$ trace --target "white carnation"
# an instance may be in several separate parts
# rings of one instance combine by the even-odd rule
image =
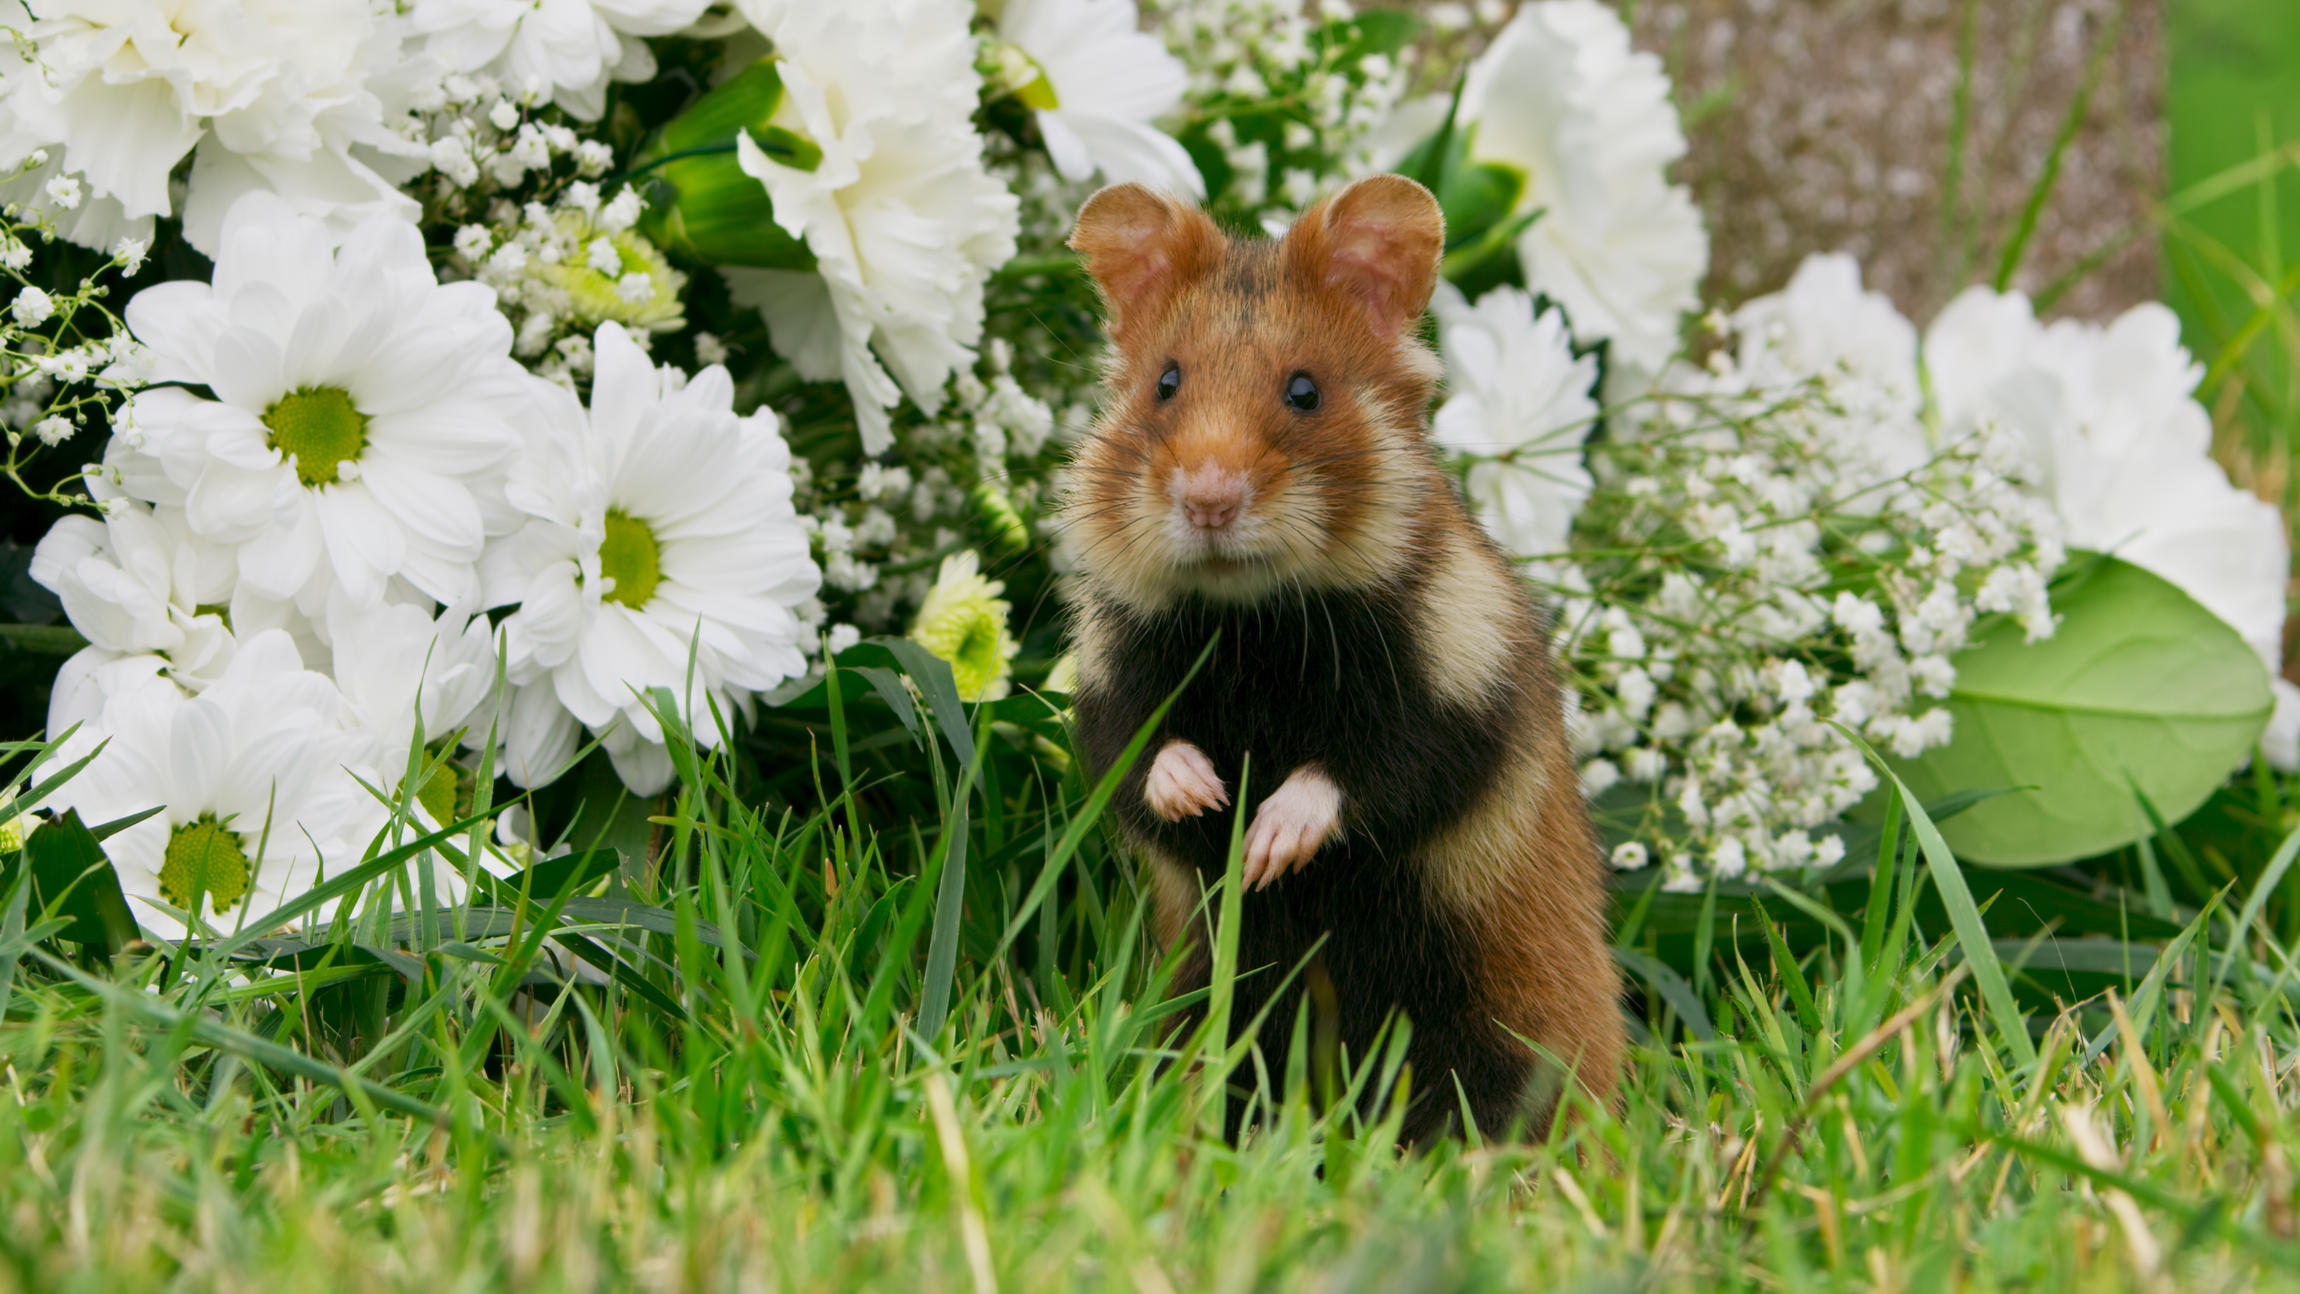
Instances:
[[[408,12],[410,26],[423,40],[424,50],[450,72],[490,74],[512,91],[553,101],[580,120],[596,121],[603,111],[610,81],[639,82],[653,78],[656,64],[643,37],[669,34],[690,25],[709,5],[710,0],[415,0]]]
[[[982,332],[984,281],[1014,253],[1019,208],[1015,195],[983,168],[983,142],[971,124],[980,90],[968,25],[971,6],[956,0],[856,0],[836,5],[746,0],[742,10],[774,42],[785,94],[772,122],[814,141],[823,155],[812,171],[784,165],[763,152],[747,132],[737,139],[742,168],[761,182],[772,203],[776,223],[815,255],[815,272],[730,269],[728,279],[739,303],[759,307],[775,347],[809,381],[843,380],[853,398],[864,451],[875,456],[893,444],[888,409],[904,394],[932,413],[952,372],[969,365]]]
[[[1686,151],[1667,77],[1655,55],[1632,50],[1627,29],[1613,8],[1596,0],[1540,0],[1524,5],[1467,73],[1458,116],[1471,127],[1470,158],[1515,169],[1525,177],[1516,212],[1543,212],[1519,238],[1518,249],[1528,285],[1561,304],[1582,343],[1611,339],[1613,357],[1641,371],[1656,372],[1676,349],[1680,315],[1693,308],[1708,258],[1706,231],[1686,189],[1667,182],[1666,168]]]
[[[2066,321],[2041,326],[2026,297],[1975,287],[1952,300],[1926,333],[1925,357],[1945,435],[1985,422],[2002,426],[2024,448],[2071,545],[2114,554],[2167,579],[2237,630],[2275,676],[2279,672],[2290,558],[2283,520],[2275,507],[2235,485],[2210,455],[2211,419],[2191,394],[2203,373],[2179,343],[2177,319],[2161,304],[2141,304],[2105,326]]]
[[[395,186],[420,170],[420,148],[393,126],[407,121],[399,29],[365,0],[49,0],[31,20],[19,0],[0,0],[0,24],[22,31],[34,61],[21,60],[13,45],[0,44],[0,172],[14,172],[43,150],[47,159],[0,186],[0,197],[51,214],[69,211],[57,228],[75,242],[102,250],[125,236],[148,241],[154,217],[173,214],[169,176],[188,154],[192,160],[182,226],[188,243],[214,256],[226,211],[242,195],[260,189],[278,194],[298,210],[328,220],[340,234],[368,214],[413,214],[416,204]],[[63,201],[79,180],[88,186],[86,200]]]
[[[1564,319],[1555,309],[1536,315],[1529,295],[1510,286],[1490,290],[1473,306],[1448,284],[1434,302],[1448,394],[1433,418],[1433,440],[1471,458],[1465,492],[1480,518],[1504,549],[1521,556],[1539,556],[1563,550],[1574,518],[1593,485],[1581,452],[1599,411],[1589,392],[1596,381],[1596,360],[1573,355]]]
[[[1815,376],[1826,377],[1830,398],[1868,429],[1861,438],[1875,458],[1879,479],[1905,474],[1925,464],[1933,455],[1922,421],[1923,390],[1918,373],[1918,331],[1882,293],[1862,289],[1859,263],[1847,254],[1809,255],[1781,291],[1745,303],[1731,318],[1739,337],[1738,362],[1743,373],[1760,384],[1787,385]]]
[[[1084,181],[1099,171],[1109,182],[1138,182],[1159,189],[1203,199],[1205,184],[1186,150],[1152,122],[1178,108],[1188,81],[1187,69],[1156,37],[1141,30],[1134,0],[1008,0],[999,19],[999,37],[1026,56],[1033,79],[1021,87],[1024,102],[1034,107],[1037,124],[1054,167],[1066,180]]]

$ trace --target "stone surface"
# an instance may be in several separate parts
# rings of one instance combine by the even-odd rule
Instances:
[[[1868,280],[1921,322],[1966,283],[1990,280],[2096,57],[2099,77],[2013,283],[2035,293],[2106,250],[2105,258],[2057,301],[2052,312],[2099,319],[2158,293],[2158,262],[2145,211],[2163,183],[2160,0],[1970,0],[1974,29],[1970,112],[1961,183],[1951,181],[1950,145],[1968,0],[1642,0],[1628,5],[1639,46],[1662,54],[1688,111],[1692,150],[1676,173],[1693,187],[1712,224],[1712,296],[1729,302],[1779,286],[1807,252],[1841,250],[1860,257]]]

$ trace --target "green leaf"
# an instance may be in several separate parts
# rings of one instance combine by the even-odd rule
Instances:
[[[31,902],[35,908],[69,918],[70,924],[60,933],[63,939],[104,948],[109,953],[116,953],[140,936],[138,928],[129,910],[116,875],[96,836],[81,822],[76,810],[67,810],[60,818],[36,827],[25,841],[22,855],[29,863],[32,886]]]
[[[1893,766],[1920,800],[1986,787],[2013,787],[1941,825],[1946,842],[1967,862],[2003,866],[2044,866],[2112,851],[2154,834],[2135,789],[2171,823],[2183,819],[2251,755],[2273,705],[2267,672],[2236,631],[2164,579],[2118,559],[2102,557],[2079,579],[2055,590],[2061,625],[2053,638],[2031,644],[2011,621],[1999,622],[1956,658],[1957,681],[1948,703],[1956,727],[1950,744]]]
[[[1330,22],[1318,35],[1322,44],[1339,50],[1334,61],[1345,66],[1374,54],[1393,55],[1411,43],[1421,32],[1422,20],[1412,13],[1390,9],[1368,9],[1349,18]]]
[[[548,900],[574,890],[585,888],[614,873],[619,862],[619,855],[612,849],[592,849],[539,860],[521,872],[492,882],[499,893],[518,894],[523,888],[537,900]]]
[[[1505,164],[1490,162],[1469,162],[1449,170],[1436,193],[1445,217],[1446,246],[1450,250],[1476,245],[1497,224],[1509,219],[1523,194],[1527,177],[1522,170]]]
[[[866,641],[865,645],[880,647],[892,654],[904,670],[920,687],[943,734],[962,765],[971,766],[975,763],[973,736],[965,707],[959,696],[949,664],[913,640],[897,636],[880,636]]]

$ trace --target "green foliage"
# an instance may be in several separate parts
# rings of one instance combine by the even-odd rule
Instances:
[[[2193,811],[2252,753],[2272,706],[2266,672],[2235,631],[2168,582],[2119,559],[2078,556],[2077,575],[2056,587],[2053,603],[2062,620],[2053,638],[2030,644],[2009,620],[1983,631],[1957,659],[1957,680],[1948,703],[1956,725],[1952,742],[1899,765],[1914,794],[1928,798],[1959,791],[2007,789],[1942,826],[1948,843],[1968,862],[2023,866],[2059,863],[2116,850],[2155,834],[2145,803],[2165,820],[2179,821]]]
[[[2292,165],[2300,147],[2300,7],[2257,0],[2184,0],[2165,11],[2167,172],[2172,199],[2163,215],[2165,296],[2181,317],[2185,342],[2211,370],[2202,397],[2234,429],[2247,454],[2265,465],[2286,465],[2300,421],[2292,375],[2300,338],[2300,283],[2290,256],[2300,245],[2300,173]],[[2285,502],[2300,501],[2286,482]]]
[[[2150,917],[2056,875],[1960,871],[1941,837],[1970,806],[1893,800],[1844,866],[1808,892],[1767,883],[1685,897],[1627,888],[1616,926],[1642,991],[1627,1003],[1639,1037],[1618,1111],[1586,1111],[1548,1144],[1394,1148],[1394,1117],[1361,1120],[1352,1093],[1395,1090],[1397,1054],[1322,1057],[1303,1021],[1267,1021],[1260,1049],[1170,1033],[1176,1008],[1132,876],[1096,821],[1115,782],[1039,785],[1055,711],[1033,696],[946,713],[947,673],[877,642],[849,649],[834,675],[772,713],[823,738],[802,795],[734,794],[730,760],[680,748],[690,787],[652,810],[638,859],[599,849],[541,862],[454,905],[280,939],[266,932],[320,899],[267,915],[249,932],[172,949],[71,950],[72,934],[16,884],[0,896],[0,1209],[0,1290],[829,1288],[1010,1289],[1745,1287],[2258,1284],[2300,1275],[2288,1214],[2300,1087],[2260,1057],[2300,1049],[2289,956],[2264,936],[2300,842],[2259,822],[2222,843],[2270,864],[2246,899]],[[1236,863],[1212,900],[1218,1022],[1236,975],[1278,972],[1236,961]],[[474,820],[404,842],[327,887],[347,894],[484,825]],[[1223,1086],[1259,1093],[1257,1129],[1234,1145],[1219,1135]]]

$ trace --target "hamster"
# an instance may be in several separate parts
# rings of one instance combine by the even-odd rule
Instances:
[[[1101,291],[1115,348],[1101,418],[1075,454],[1065,506],[1079,746],[1097,774],[1111,766],[1219,632],[1216,651],[1174,704],[1112,801],[1124,833],[1147,859],[1156,934],[1185,948],[1182,989],[1204,986],[1210,968],[1205,892],[1224,874],[1240,772],[1251,755],[1235,1018],[1242,1027],[1267,1005],[1276,1030],[1291,1029],[1305,982],[1357,1065],[1394,1012],[1410,1020],[1408,1142],[1457,1131],[1465,1103],[1483,1136],[1547,1130],[1566,1071],[1594,1101],[1610,1102],[1623,1047],[1618,976],[1606,941],[1603,861],[1576,781],[1544,627],[1520,577],[1466,510],[1426,437],[1440,365],[1416,334],[1443,252],[1443,215],[1426,189],[1398,175],[1358,180],[1304,214],[1279,241],[1228,238],[1204,212],[1130,183],[1103,189],[1082,207],[1071,242]]]

